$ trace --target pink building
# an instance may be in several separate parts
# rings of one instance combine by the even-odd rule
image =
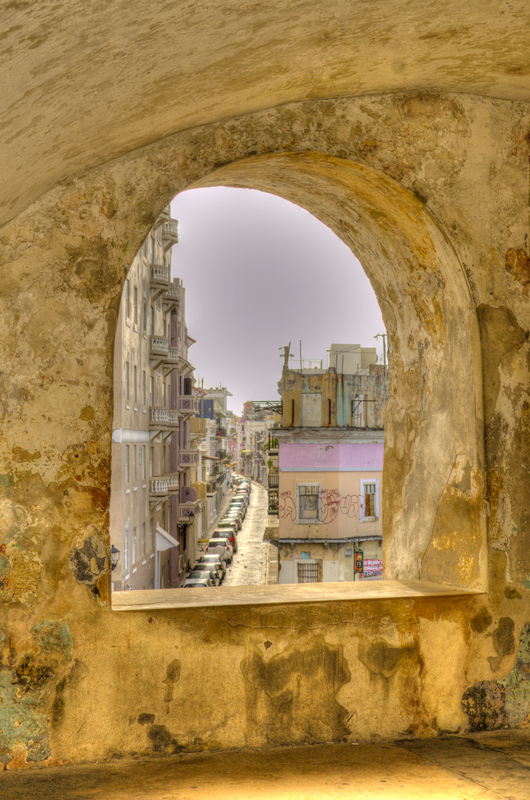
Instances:
[[[335,366],[325,370],[292,370],[285,368],[282,376],[283,426],[274,433],[279,443],[278,517],[279,583],[347,581],[382,577],[382,521],[383,415],[386,396],[386,376],[382,367],[359,365],[358,371],[350,375],[341,374]]]

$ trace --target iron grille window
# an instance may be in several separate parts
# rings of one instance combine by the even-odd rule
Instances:
[[[321,582],[321,562],[319,561],[310,562],[298,561],[297,566],[298,583],[306,583]]]
[[[302,485],[298,487],[298,500],[299,504],[298,515],[298,520],[315,520],[319,519],[319,507],[320,487],[317,485]]]

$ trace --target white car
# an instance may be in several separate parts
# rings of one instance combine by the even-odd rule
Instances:
[[[206,550],[207,554],[216,553],[224,557],[228,564],[231,562],[233,557],[233,548],[226,539],[216,538],[209,539],[209,542]]]

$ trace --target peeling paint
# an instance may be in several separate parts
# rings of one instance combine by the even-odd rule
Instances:
[[[530,622],[522,630],[515,665],[504,679],[496,681],[483,681],[475,684],[465,691],[462,700],[462,708],[468,716],[472,730],[481,730],[520,726],[530,718]],[[511,648],[511,636],[513,632],[510,623],[500,621],[497,631],[501,630],[501,644],[497,644],[501,651]],[[494,662],[493,666],[498,669],[498,663]],[[505,631],[509,632],[505,642]]]
[[[71,571],[78,582],[94,587],[100,578],[109,568],[109,561],[105,537],[103,533],[97,532],[85,537],[77,537],[70,550],[68,557]]]
[[[72,659],[73,649],[73,642],[68,624],[65,622],[44,620],[41,624],[37,625],[33,628],[33,632],[38,638],[40,645],[45,653],[58,652],[66,663]]]

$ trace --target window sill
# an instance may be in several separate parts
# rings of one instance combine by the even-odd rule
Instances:
[[[306,584],[291,584],[259,586],[209,587],[205,594],[186,589],[170,589],[122,591],[112,593],[112,609],[116,611],[133,611],[195,607],[236,606],[253,605],[280,605],[298,603],[315,603],[319,602],[406,599],[429,597],[474,596],[484,594],[482,590],[474,590],[416,580],[404,581],[393,580]]]

